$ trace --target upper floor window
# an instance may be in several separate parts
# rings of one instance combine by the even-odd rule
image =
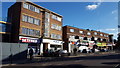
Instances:
[[[108,37],[108,35],[104,35],[104,37]]]
[[[100,40],[103,41],[103,39]]]
[[[75,36],[72,35],[68,37],[71,39],[75,39]]]
[[[62,20],[62,18],[58,17],[57,16],[57,20],[61,22]]]
[[[6,24],[4,24],[0,23],[0,32],[6,32]]]
[[[51,24],[51,28],[54,29],[61,31],[62,30],[61,26],[59,26],[56,24]]]
[[[89,33],[88,31],[87,35],[91,35],[90,31]]]
[[[108,35],[105,36],[108,37]]]
[[[97,35],[97,32],[94,32],[94,35]]]
[[[24,15],[22,17],[22,21],[27,22],[28,20],[28,16]]]
[[[97,40],[99,38],[95,37],[94,39]]]
[[[103,34],[100,34],[100,36],[103,36]]]
[[[74,29],[70,29],[70,32],[74,32]]]
[[[28,9],[28,4],[24,3],[23,6],[24,8]]]
[[[52,15],[53,20],[54,19],[56,19],[58,18],[54,15]]]
[[[34,24],[39,25],[40,25],[40,20],[38,19],[34,19]]]
[[[103,36],[106,37],[106,35]]]
[[[63,37],[60,35],[52,33],[51,36],[51,38],[56,39],[61,39]]]
[[[40,9],[35,7],[35,12],[40,13]]]
[[[79,31],[79,33],[83,34],[83,31]]]
[[[37,30],[26,28],[23,27],[22,30],[22,34],[34,36],[40,36],[40,32],[41,31]]]
[[[32,5],[25,3],[23,3],[23,7],[30,10],[35,12],[40,13],[40,9]]]
[[[35,11],[35,7],[31,5],[29,5],[29,10],[34,11]]]
[[[29,16],[23,15],[22,17],[22,21],[27,22],[38,25],[40,25],[40,20]]]
[[[52,15],[52,19],[54,19],[61,22],[62,20],[63,19],[55,15]]]
[[[79,39],[83,40],[83,37],[79,37]]]
[[[91,41],[91,38],[87,38],[88,41]]]

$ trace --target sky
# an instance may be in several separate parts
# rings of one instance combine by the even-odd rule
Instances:
[[[118,38],[117,37],[118,27],[117,29],[118,25],[118,2],[104,2],[98,1],[100,2],[33,2],[36,4],[46,8],[50,10],[63,16],[63,26],[67,25],[83,29],[87,29],[99,31],[111,34],[114,34],[114,39]],[[2,17],[5,18],[7,17],[7,11],[9,7],[13,4],[15,3],[13,2],[3,2],[2,5]]]

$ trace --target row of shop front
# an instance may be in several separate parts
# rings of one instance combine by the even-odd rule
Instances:
[[[56,40],[46,39],[43,38],[43,40],[41,44],[38,44],[37,42],[38,38],[33,38],[29,37],[19,36],[19,41],[20,39],[22,43],[27,43],[28,45],[28,47],[34,47],[36,49],[40,49],[40,53],[42,53],[46,50],[49,49],[50,51],[50,49],[54,50],[58,50],[63,49],[63,41]],[[110,44],[111,43],[99,42],[95,43],[94,41],[82,40],[75,39],[73,40],[69,40],[70,42],[68,44],[68,51],[69,53],[73,52],[73,49],[78,47],[81,46],[86,46],[91,49],[95,46],[97,46],[97,48],[103,48],[101,47],[112,49],[113,48],[113,44],[112,43]]]
[[[78,40],[74,39],[75,40],[70,40],[70,42],[68,44],[68,50],[69,52],[73,52],[74,47],[75,48],[79,48],[81,46],[86,46],[91,49],[96,48],[97,49],[106,48],[110,50],[112,50],[114,45],[113,43],[99,42],[92,41],[84,40],[80,40],[82,41]],[[78,43],[78,41],[79,41],[79,42]]]
[[[63,41],[58,40],[44,39],[43,37],[42,42],[41,44],[38,44],[38,38],[33,38],[29,37],[19,36],[19,41],[20,39],[21,43],[25,43],[28,44],[28,47],[32,47],[36,49],[41,49],[39,50],[41,54],[48,49],[50,50],[50,49],[54,50],[58,50],[63,49],[63,45],[62,47],[63,43]]]

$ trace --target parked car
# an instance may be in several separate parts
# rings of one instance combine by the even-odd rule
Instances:
[[[95,52],[99,52],[101,50],[95,49]]]
[[[81,46],[77,49],[79,49],[78,52],[85,53],[91,53],[92,52],[91,49],[86,46]]]
[[[59,50],[59,56],[63,57],[64,56],[70,56],[70,53],[67,52],[67,50]]]
[[[49,50],[44,52],[43,55],[43,56],[48,57],[58,57],[69,56],[71,54],[66,51],[68,50],[59,50],[55,51],[51,49]]]
[[[50,50],[43,52],[43,56],[48,57],[54,57],[56,53],[55,52],[54,50],[50,49]]]

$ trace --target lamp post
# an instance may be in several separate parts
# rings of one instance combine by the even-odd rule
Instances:
[[[37,42],[39,49],[38,55],[40,55],[40,47],[43,40],[44,35],[42,36],[39,38],[38,38]]]

